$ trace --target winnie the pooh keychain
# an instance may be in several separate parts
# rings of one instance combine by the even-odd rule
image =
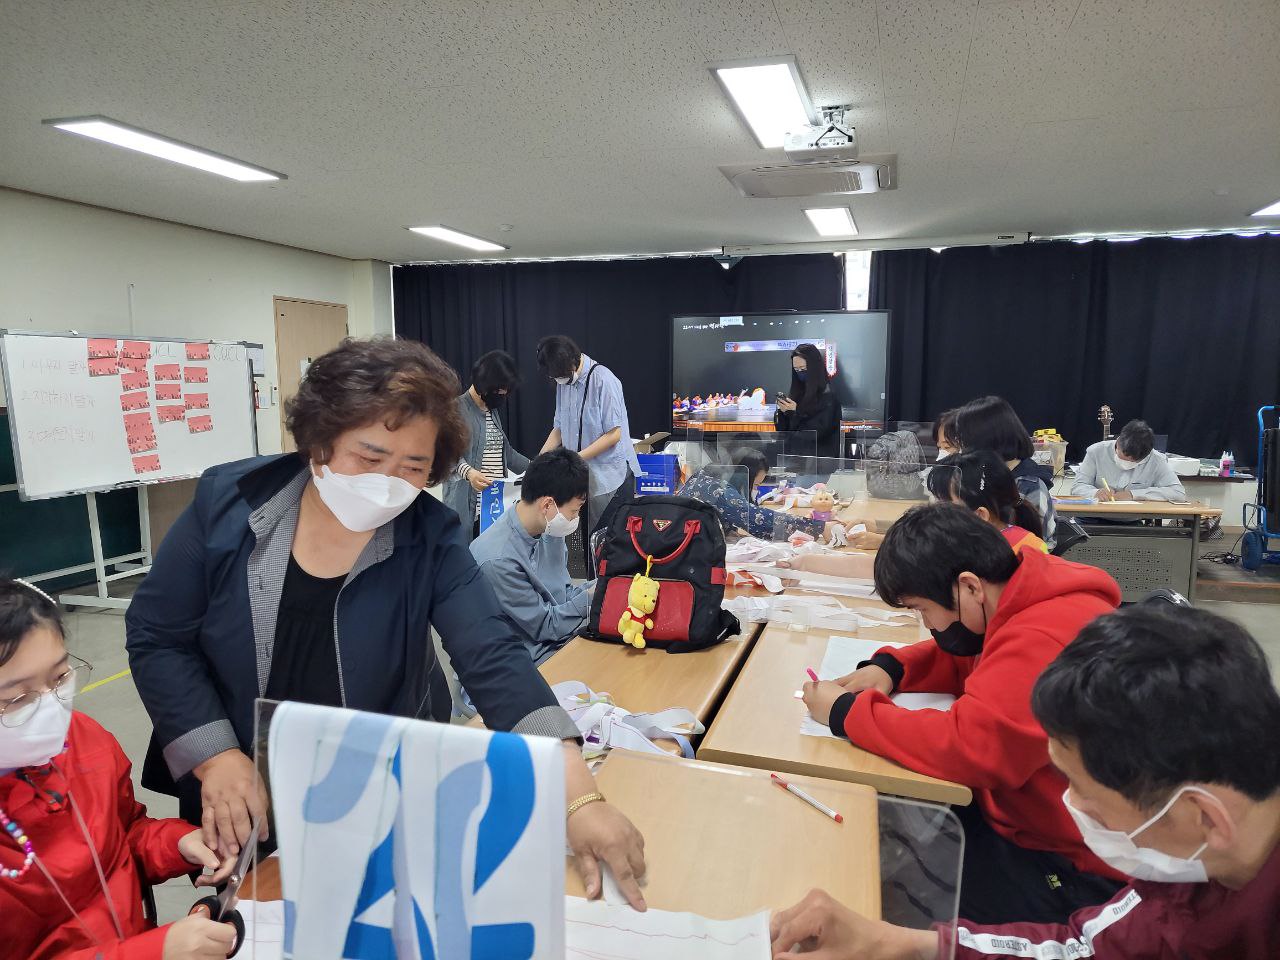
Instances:
[[[651,616],[656,608],[659,590],[659,582],[649,577],[653,559],[650,555],[646,560],[646,573],[634,575],[628,593],[628,605],[622,614],[618,626],[618,630],[624,642],[638,649],[644,649],[645,645],[644,631],[654,629],[654,622]]]

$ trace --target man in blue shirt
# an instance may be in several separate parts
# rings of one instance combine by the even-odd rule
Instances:
[[[593,583],[582,586],[572,584],[568,570],[565,537],[577,529],[579,514],[588,497],[589,481],[587,464],[577,452],[561,448],[542,454],[530,462],[523,479],[520,499],[469,546],[483,576],[496,594],[503,617],[518,635],[536,664],[543,661],[576,635],[589,617]]]
[[[565,336],[556,335],[542,339],[537,346],[537,362],[540,371],[556,382],[556,406],[553,427],[542,448],[544,452],[560,447],[579,452],[589,466],[590,478],[586,533],[590,533],[614,494],[628,477],[628,471],[637,476],[642,473],[631,438],[630,426],[621,383],[611,371],[585,355],[573,340]]]

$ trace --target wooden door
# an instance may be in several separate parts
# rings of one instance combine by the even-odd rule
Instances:
[[[282,451],[288,452],[296,451],[296,446],[285,428],[285,402],[296,394],[302,375],[310,361],[336,347],[347,334],[347,305],[274,297],[279,411],[281,422]]]

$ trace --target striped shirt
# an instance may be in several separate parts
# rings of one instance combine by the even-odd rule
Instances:
[[[496,481],[504,478],[506,474],[504,460],[504,437],[495,419],[493,411],[488,410],[485,417],[485,443],[480,467],[478,469],[491,479]],[[457,474],[460,479],[470,482],[468,475],[474,467],[464,460],[460,460],[457,469]],[[480,498],[476,496],[475,517],[479,518],[480,508]]]

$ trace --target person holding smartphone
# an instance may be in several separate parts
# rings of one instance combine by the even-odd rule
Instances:
[[[813,431],[816,435],[816,457],[841,457],[841,407],[830,385],[830,380],[822,354],[813,344],[803,343],[791,351],[792,376],[789,394],[778,394],[775,426],[779,432]]]

